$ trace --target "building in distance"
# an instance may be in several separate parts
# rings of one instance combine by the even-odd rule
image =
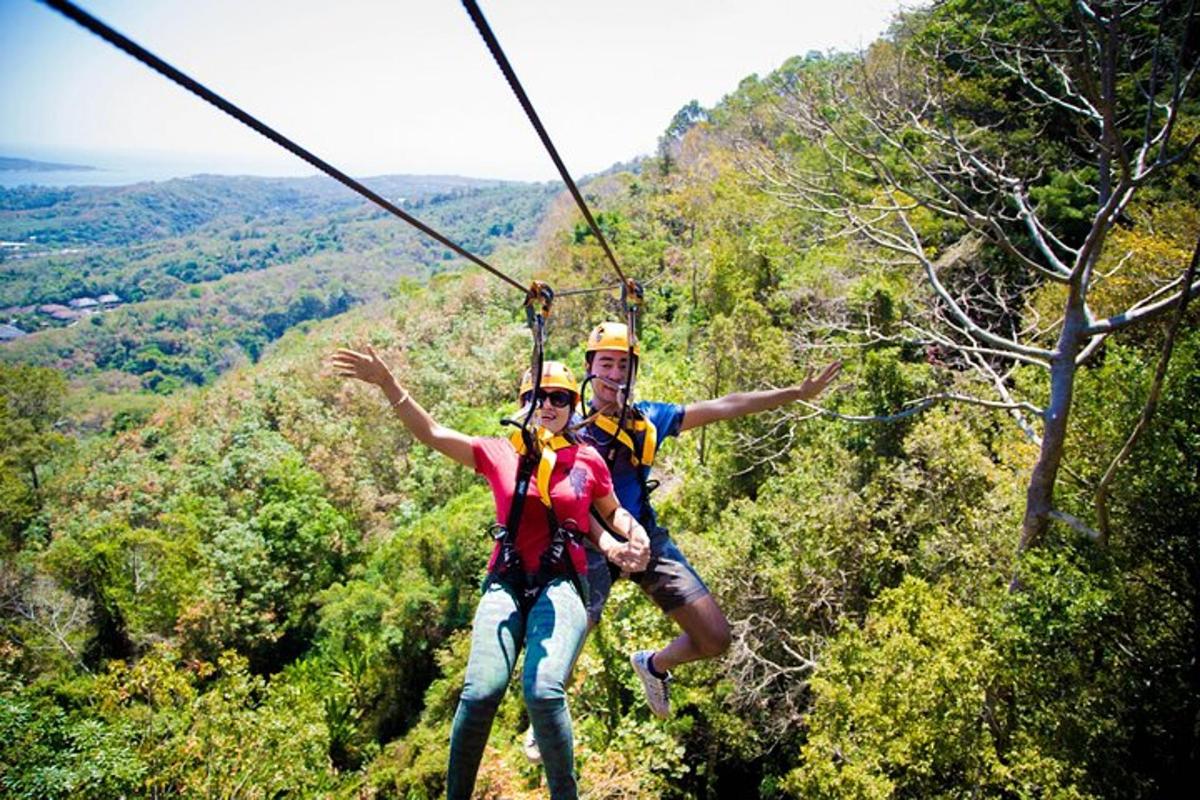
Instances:
[[[8,341],[14,339],[20,338],[27,335],[26,332],[10,324],[0,323],[0,341]]]

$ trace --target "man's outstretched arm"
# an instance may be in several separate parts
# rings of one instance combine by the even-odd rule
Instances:
[[[733,419],[779,407],[786,404],[802,400],[810,401],[816,398],[834,381],[842,366],[839,360],[828,365],[819,375],[814,377],[811,367],[801,384],[778,389],[748,392],[732,393],[719,398],[691,403],[685,406],[683,418],[680,427],[681,432],[723,420]]]

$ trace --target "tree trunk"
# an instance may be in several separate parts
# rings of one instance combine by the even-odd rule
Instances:
[[[1082,346],[1087,322],[1084,310],[1083,294],[1077,287],[1073,287],[1069,298],[1062,329],[1051,363],[1050,399],[1046,409],[1044,432],[1039,456],[1032,473],[1027,490],[1027,500],[1018,552],[1023,552],[1037,543],[1047,530],[1053,503],[1053,493],[1063,454],[1077,368],[1075,360]]]

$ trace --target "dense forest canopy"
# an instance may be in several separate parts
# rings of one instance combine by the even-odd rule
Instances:
[[[793,406],[690,433],[662,448],[655,504],[734,625],[729,654],[678,671],[672,719],[658,721],[645,706],[625,656],[673,636],[672,623],[624,581],[582,654],[570,694],[581,782],[590,797],[1171,797],[1183,794],[1200,761],[1200,341],[1197,328],[1200,105],[1200,16],[1192,3],[947,2],[907,14],[862,54],[798,56],[767,76],[750,76],[712,109],[690,103],[671,118],[653,156],[590,179],[582,188],[623,268],[646,286],[639,394],[678,402],[791,383],[836,356],[847,366],[823,407]],[[286,285],[312,275],[352,279],[329,249],[379,267],[344,306],[288,322],[259,351],[207,372],[191,392],[157,382],[158,402],[87,426],[97,389],[79,381],[87,369],[148,373],[8,348],[0,365],[0,528],[0,786],[12,797],[248,796],[435,797],[443,792],[449,728],[466,663],[467,630],[487,555],[491,499],[479,478],[415,443],[378,397],[335,378],[326,360],[336,346],[371,344],[439,421],[471,434],[497,434],[528,358],[529,336],[513,289],[379,226],[370,212],[290,187],[204,180],[112,196],[8,191],[0,227],[94,250],[3,261],[5,303],[32,303],[94,269],[94,291],[150,286],[127,315],[102,318],[162,375],[171,353],[138,351],[177,313],[200,347],[228,328],[196,309],[220,294],[254,308],[256,284],[208,271],[250,247],[274,252],[246,269]],[[569,199],[544,188],[470,185],[419,196],[434,226],[454,229],[511,273],[568,287],[610,284],[612,267]],[[539,772],[520,752],[524,712],[515,692],[503,703],[479,779],[481,796],[540,797]],[[611,294],[560,297],[553,312],[548,354],[581,369],[583,334],[620,310]],[[236,320],[267,326],[267,308]]]

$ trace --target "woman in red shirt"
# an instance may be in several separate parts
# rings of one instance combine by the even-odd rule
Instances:
[[[515,525],[517,533],[498,538],[473,624],[472,643],[463,690],[452,728],[447,793],[451,800],[470,797],[492,723],[522,646],[526,648],[522,682],[527,709],[540,750],[551,798],[577,798],[571,725],[564,686],[586,633],[586,556],[575,532],[590,536],[598,549],[626,572],[644,570],[649,553],[644,530],[616,499],[607,465],[591,446],[578,443],[566,428],[580,397],[571,372],[559,362],[546,362],[536,398],[528,373],[521,389],[521,405],[534,404],[532,450],[525,474],[519,475],[523,455],[529,448],[520,434],[508,439],[471,437],[438,424],[397,382],[384,362],[368,346],[366,354],[341,348],[332,359],[337,373],[380,386],[396,414],[418,440],[484,476],[492,487],[498,525]],[[627,541],[622,542],[607,533],[590,534],[589,512],[592,507]],[[519,476],[527,487],[521,502],[513,503]]]

